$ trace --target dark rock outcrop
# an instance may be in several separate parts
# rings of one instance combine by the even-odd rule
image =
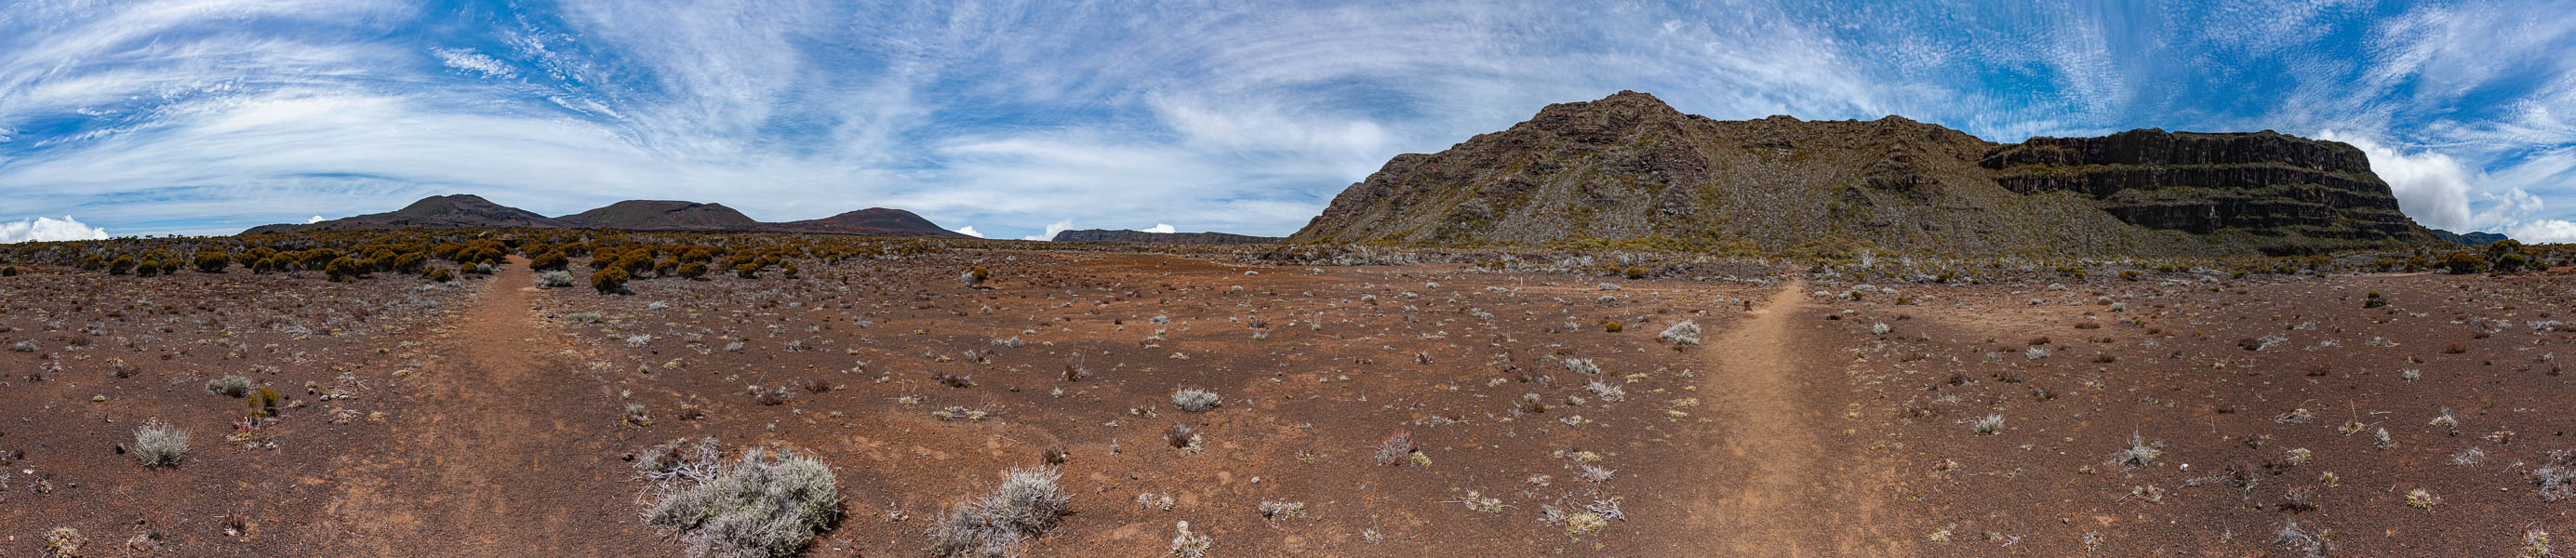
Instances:
[[[1701,248],[1776,251],[1878,248],[1961,254],[2198,254],[2291,253],[2427,241],[2433,238],[2395,211],[2394,198],[2350,146],[2270,134],[2176,134],[2144,130],[2103,138],[2064,140],[2043,137],[2021,145],[1997,145],[1948,128],[1892,116],[1872,121],[1805,121],[1783,116],[1746,121],[1719,121],[1678,112],[1648,94],[1623,92],[1596,101],[1550,105],[1530,120],[1499,132],[1479,135],[1440,153],[1398,155],[1372,176],[1348,188],[1290,241],[1449,244],[1575,244],[1629,242]]]
[[[1281,237],[1263,237],[1214,232],[1176,233],[1161,233],[1131,230],[1097,229],[1060,231],[1052,240],[1058,242],[1125,242],[1181,244],[1214,244],[1218,245],[1278,243],[1286,240]]]

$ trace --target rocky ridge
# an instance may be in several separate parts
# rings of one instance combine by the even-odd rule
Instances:
[[[1440,153],[1400,155],[1335,198],[1327,210],[1290,238],[1294,242],[1434,244],[1438,245],[1637,243],[1768,252],[1879,249],[1967,255],[2290,254],[2431,242],[2435,237],[2397,212],[2393,196],[2352,146],[2269,133],[2200,134],[2139,130],[2102,138],[2037,138],[2022,144],[1998,145],[1955,130],[1893,116],[1871,121],[1805,121],[1785,116],[1726,122],[1680,112],[1645,93],[1623,92],[1595,101],[1549,105],[1530,120],[1502,131],[1479,135]]]

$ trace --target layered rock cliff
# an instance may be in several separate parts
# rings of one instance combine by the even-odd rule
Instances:
[[[2144,129],[2097,138],[2033,138],[2021,144],[1998,147],[1980,162],[2005,189],[2024,194],[2069,192],[2091,197],[2100,208],[2129,224],[2156,229],[2179,230],[2201,235],[2237,233],[2267,252],[2295,252],[2346,245],[2428,241],[2437,238],[2401,213],[2388,185],[2371,172],[2367,158],[2360,150],[2342,143],[2311,140],[2270,132],[2214,134]]]

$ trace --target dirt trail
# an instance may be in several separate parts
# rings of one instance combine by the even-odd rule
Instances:
[[[601,533],[600,514],[622,515],[632,508],[630,495],[620,492],[614,473],[626,470],[595,446],[586,431],[609,429],[588,413],[593,390],[554,333],[539,326],[533,275],[524,258],[513,256],[458,317],[456,327],[431,344],[432,354],[451,355],[443,361],[425,363],[405,389],[414,401],[407,416],[393,417],[396,446],[388,455],[363,456],[343,483],[342,493],[330,503],[326,528],[347,529],[349,542],[393,555],[488,556],[594,553],[620,539],[654,541],[627,521],[617,533]]]
[[[1911,555],[1901,534],[1885,532],[1886,514],[1879,491],[1893,481],[1889,468],[1864,459],[1857,443],[1838,435],[1833,414],[1841,403],[1804,383],[1833,375],[1827,342],[1800,331],[1816,327],[1800,317],[1807,300],[1803,282],[1792,282],[1759,304],[1740,326],[1707,344],[1704,356],[1711,367],[1703,376],[1698,392],[1714,399],[1722,410],[1704,463],[1707,492],[1689,500],[1688,534],[1677,539],[1679,555],[1788,557]]]

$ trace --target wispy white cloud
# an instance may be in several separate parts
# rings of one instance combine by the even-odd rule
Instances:
[[[1685,111],[1717,117],[1867,118],[1896,113],[2004,141],[2135,128],[2332,130],[2375,141],[2409,211],[2428,221],[2468,227],[2571,217],[2509,195],[2554,199],[2568,176],[2547,154],[2576,140],[2575,22],[2513,16],[2552,8],[2535,0],[2496,0],[2377,8],[2327,0],[2262,6],[1960,5],[1751,1],[1705,6],[1641,3],[1436,2],[1387,4],[1308,2],[1199,3],[841,2],[821,0],[667,3],[584,0],[451,11],[386,0],[27,0],[0,11],[0,177],[29,212],[76,213],[119,230],[200,231],[395,206],[425,194],[475,191],[554,215],[641,197],[723,202],[764,220],[811,218],[847,210],[802,202],[822,198],[908,208],[947,223],[981,222],[999,238],[1041,233],[1048,221],[1141,223],[1188,214],[1192,228],[1284,235],[1396,153],[1434,151],[1527,118],[1546,103],[1593,99],[1624,88],[1652,92]]]
[[[456,69],[470,71],[494,78],[515,78],[518,72],[496,59],[469,48],[453,48],[438,47],[430,49],[444,65]]]

